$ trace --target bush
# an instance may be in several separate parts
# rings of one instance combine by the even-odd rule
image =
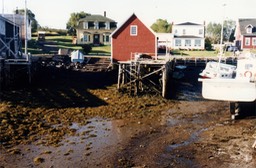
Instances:
[[[85,45],[82,45],[82,47],[84,54],[89,54],[87,53],[91,52],[92,48],[91,45],[87,44],[83,44]]]

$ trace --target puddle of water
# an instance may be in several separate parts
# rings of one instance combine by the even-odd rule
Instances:
[[[190,135],[189,139],[183,142],[182,143],[169,145],[167,148],[167,151],[170,152],[174,149],[178,148],[179,147],[186,146],[192,143],[197,141],[199,139],[198,137],[203,131],[207,131],[209,129],[207,128],[202,128],[202,129],[195,131]]]
[[[118,150],[118,144],[125,140],[134,133],[134,130],[129,127],[124,127],[125,121],[121,120],[110,121],[105,119],[93,118],[85,125],[81,125],[74,123],[69,127],[76,130],[76,136],[68,136],[63,139],[60,143],[61,145],[57,147],[50,146],[36,145],[19,145],[15,148],[20,150],[23,153],[20,155],[10,155],[6,153],[0,157],[0,166],[9,167],[33,167],[35,164],[33,160],[35,157],[43,158],[43,162],[39,164],[42,167],[52,167],[50,166],[59,167],[91,167],[102,163],[106,163],[108,158],[114,154]]]

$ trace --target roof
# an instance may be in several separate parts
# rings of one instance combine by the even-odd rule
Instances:
[[[115,34],[116,33],[124,26],[125,26],[125,25],[131,18],[135,17],[140,20],[136,15],[134,12],[129,18],[124,21],[126,22],[123,22],[116,30],[115,28],[115,32],[114,30],[110,36],[113,37]],[[142,22],[152,33],[153,34],[156,36],[156,34],[152,29],[147,26]]]
[[[240,28],[241,34],[247,34],[246,32],[246,28],[248,25],[252,25],[255,29],[256,27],[256,18],[249,18],[251,19],[248,18],[246,19],[238,19],[238,21]]]
[[[14,23],[18,24],[19,25],[23,25],[24,23],[24,15],[18,14],[4,14],[1,16],[9,20]]]
[[[176,38],[202,38],[202,37],[190,35],[183,35],[179,36],[173,36]]]
[[[190,22],[183,22],[185,23],[175,24],[177,26],[189,25],[193,25],[197,26],[198,24],[198,26],[203,24],[199,24]]]
[[[104,22],[115,22],[115,21],[111,19],[101,15],[90,15],[86,16],[86,17],[79,20],[79,22],[84,21],[88,21],[88,22],[92,21],[95,22],[93,21]]]
[[[10,20],[4,17],[2,16],[4,15],[0,15],[0,19],[4,21],[8,22],[14,25],[14,23]]]

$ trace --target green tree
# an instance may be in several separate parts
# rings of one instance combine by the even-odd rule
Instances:
[[[207,26],[206,31],[206,38],[207,36],[210,40],[211,38],[211,43],[216,44],[220,43],[221,33],[222,25],[219,23],[214,23],[210,22]],[[223,26],[223,42],[228,41],[233,42],[234,38],[234,35],[235,21],[231,20],[225,20]]]
[[[221,24],[217,23],[213,23],[211,22],[207,25],[206,32],[206,37],[208,37],[211,41],[211,43],[216,44],[218,44],[220,42],[221,32],[221,26],[222,28]]]
[[[32,11],[28,9],[27,12],[28,19],[31,20],[32,24],[31,22],[31,29],[32,33],[35,32],[37,32],[38,24],[37,20],[35,19],[35,15]],[[16,14],[24,15],[25,11],[25,9],[18,9],[16,10],[15,11]]]
[[[157,20],[157,21],[151,25],[151,29],[156,32],[159,33],[170,33],[172,28],[172,24],[170,24],[166,21],[168,20],[158,19]]]
[[[69,34],[71,35],[75,35],[76,33],[75,27],[76,27],[79,20],[87,16],[90,16],[91,14],[83,12],[78,12],[80,13],[71,13],[71,15],[66,25],[66,27],[68,31]]]
[[[234,38],[235,40],[234,36],[235,26],[236,22],[233,20],[226,20],[224,23],[224,33],[223,37],[224,35],[224,40],[226,41],[233,42]]]

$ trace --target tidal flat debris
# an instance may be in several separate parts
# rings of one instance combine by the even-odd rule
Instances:
[[[33,160],[36,165],[43,163],[45,160],[44,158],[40,157],[35,157]]]

